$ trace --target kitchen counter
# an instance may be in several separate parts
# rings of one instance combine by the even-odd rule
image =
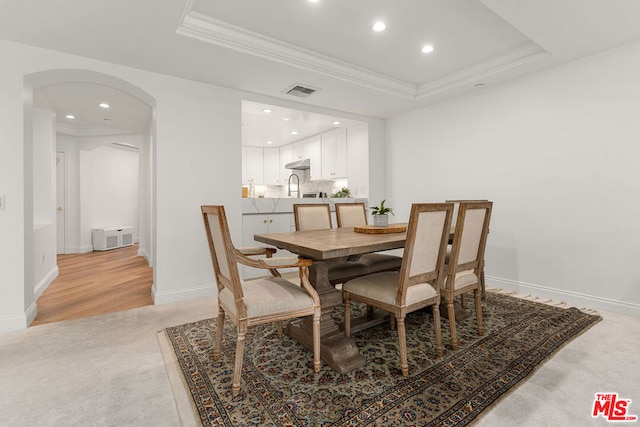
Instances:
[[[329,203],[331,211],[335,211],[335,203],[349,203],[364,202],[367,206],[368,198],[242,198],[242,211],[243,215],[274,213],[293,213],[293,204]]]

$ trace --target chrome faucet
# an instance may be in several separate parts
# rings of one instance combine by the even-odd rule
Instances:
[[[296,190],[294,190],[297,194],[298,199],[300,196],[299,179],[298,175],[294,174],[291,174],[288,179],[288,196],[291,197],[292,193],[291,185],[292,179],[294,176],[296,179]]]

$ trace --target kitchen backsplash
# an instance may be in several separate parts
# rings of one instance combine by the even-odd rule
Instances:
[[[310,181],[309,170],[297,170],[293,172],[298,176],[300,183],[300,191],[299,196],[295,191],[295,180],[292,180],[292,196],[299,197],[306,193],[325,193],[329,196],[333,193],[335,193],[344,187],[348,187],[348,182],[346,179],[342,180],[318,180]],[[268,185],[255,185],[255,197],[276,198],[288,197],[288,186]]]

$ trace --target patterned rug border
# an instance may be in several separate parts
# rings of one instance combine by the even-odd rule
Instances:
[[[543,344],[510,364],[517,364],[507,381],[504,377],[484,383],[476,393],[477,399],[468,401],[460,401],[423,426],[446,425],[471,425],[476,423],[492,408],[516,390],[552,358],[563,348],[588,330],[602,319],[595,310],[574,307],[565,303],[495,288],[487,288],[488,292],[563,309],[575,309],[589,316],[580,318],[581,322],[573,322],[565,327],[562,334],[557,334],[548,338]],[[513,332],[509,327],[497,334],[481,337],[476,345],[461,348],[457,351],[451,353],[428,368],[433,375],[422,375],[423,369],[392,386],[382,394],[376,395],[375,401],[340,419],[324,426],[359,426],[366,422],[374,422],[391,408],[426,389],[430,385],[439,381],[447,375],[459,368],[454,361],[463,366],[466,360],[471,360],[487,346],[494,346],[499,342],[509,338]],[[255,389],[252,390],[265,407],[270,407],[274,413],[280,414],[278,422],[282,425],[296,425],[297,418],[285,402],[279,403],[267,399],[274,397],[272,391]],[[210,380],[199,372],[194,379],[194,371],[189,379],[177,361],[178,350],[186,343],[176,342],[176,337],[172,337],[168,328],[161,332],[174,353],[178,371],[182,374],[182,386],[188,386],[189,380],[198,382],[201,387]],[[253,386],[266,386],[256,378],[262,375],[253,365],[252,361],[245,359],[246,373],[243,368],[243,382],[250,381]],[[212,405],[220,412],[225,412],[225,403],[215,391],[210,393],[214,401],[205,402]],[[199,410],[195,417],[207,418],[198,408],[192,397],[191,410]],[[226,346],[228,358],[234,357],[230,347]],[[232,425],[220,420],[213,425]],[[189,358],[193,356],[183,352],[182,357]],[[213,384],[207,384],[208,390],[214,390]],[[443,323],[443,336],[447,328]],[[514,329],[519,325],[514,324],[510,327]],[[507,383],[507,391],[502,391]]]

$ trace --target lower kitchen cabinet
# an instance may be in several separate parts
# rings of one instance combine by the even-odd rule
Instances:
[[[295,229],[295,225],[292,213],[276,213],[272,214],[247,214],[243,215],[243,239],[242,246],[265,246],[260,242],[256,242],[253,238],[254,234],[259,234],[283,232],[289,232]],[[242,275],[244,280],[269,275],[268,270],[255,269],[250,267],[242,266]],[[285,257],[296,256],[285,250],[278,249],[278,252],[273,256]],[[294,271],[296,269],[278,269],[282,273]]]

